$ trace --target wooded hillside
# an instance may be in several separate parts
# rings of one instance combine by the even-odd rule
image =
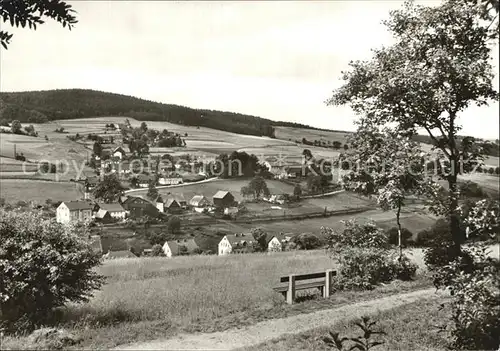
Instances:
[[[91,90],[75,89],[67,90],[32,91],[24,92],[0,93],[0,120],[9,122],[16,119],[22,122],[41,123],[58,119],[68,119],[107,116],[124,116],[146,121],[166,121],[179,124],[194,126],[202,126],[241,134],[245,134],[274,137],[274,126],[286,126],[302,128],[312,128],[305,125],[287,122],[278,122],[254,116],[222,111],[195,109],[183,106],[160,103],[124,95],[110,93]]]

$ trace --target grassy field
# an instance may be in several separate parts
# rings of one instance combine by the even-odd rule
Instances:
[[[386,332],[387,336],[375,337],[371,340],[385,341],[382,345],[373,348],[375,350],[405,351],[410,350],[447,350],[447,333],[439,333],[437,327],[448,322],[447,315],[448,309],[440,310],[440,304],[444,302],[445,298],[431,298],[422,300],[370,316],[371,320],[376,322],[375,330],[382,330]],[[361,330],[353,323],[357,321],[349,321],[344,324],[334,325],[329,328],[321,328],[305,333],[280,338],[264,344],[256,345],[251,348],[241,349],[241,351],[257,350],[264,351],[315,350],[333,350],[323,343],[323,337],[329,336],[328,332],[339,332],[341,337],[354,337],[363,335]]]
[[[281,275],[319,271],[334,267],[334,263],[326,252],[321,251],[289,252],[270,254],[233,255],[224,257],[212,256],[177,257],[173,259],[157,258],[107,260],[98,271],[107,277],[106,285],[86,304],[70,306],[61,310],[54,320],[54,324],[68,329],[84,339],[76,348],[103,349],[126,343],[148,340],[175,334],[179,332],[216,331],[253,324],[266,319],[279,318],[323,309],[389,294],[418,289],[429,285],[428,278],[422,277],[413,282],[395,282],[371,291],[337,293],[329,299],[310,299],[297,305],[286,305],[282,296],[272,290]],[[5,340],[4,348],[19,348],[24,339]]]
[[[83,193],[79,185],[75,183],[65,182],[56,182],[37,180],[11,179],[2,179],[0,182],[0,197],[4,198],[9,203],[15,203],[20,200],[25,201],[34,201],[38,203],[44,203],[46,199],[51,199],[55,201],[66,201],[79,199],[83,197]]]
[[[302,138],[305,138],[309,141],[319,140],[328,141],[340,141],[343,145],[346,141],[346,137],[351,133],[340,131],[325,131],[310,129],[306,129],[291,127],[285,127],[279,126],[275,128],[275,134],[276,138],[285,140],[294,141],[302,141]]]

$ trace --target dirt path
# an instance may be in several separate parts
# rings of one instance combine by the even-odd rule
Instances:
[[[322,327],[328,327],[344,320],[355,319],[367,314],[371,314],[381,311],[387,310],[425,298],[439,297],[434,288],[401,294],[393,295],[387,297],[346,305],[341,307],[288,317],[287,318],[264,321],[251,326],[246,326],[242,328],[213,333],[181,334],[172,338],[116,347],[115,350],[228,350],[255,345],[280,337],[286,334],[295,334]]]

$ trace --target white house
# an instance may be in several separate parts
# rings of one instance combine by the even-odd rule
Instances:
[[[237,253],[252,252],[254,243],[256,242],[252,234],[248,233],[246,234],[241,234],[227,235],[222,238],[218,245],[218,255],[225,255],[233,253]]]
[[[108,212],[112,218],[119,219],[125,219],[127,214],[127,212],[120,203],[99,203],[94,206],[94,212],[96,212],[100,210],[104,210]]]
[[[126,153],[124,149],[120,146],[119,146],[115,148],[114,148],[112,152],[112,157],[116,157],[122,160],[124,156],[125,158]]]
[[[274,235],[270,236],[269,235],[267,242],[267,251],[270,252],[279,252],[283,250],[283,240],[280,240],[280,238],[278,236]]]
[[[189,202],[189,206],[191,206],[195,212],[202,213],[205,209],[209,209],[211,206],[210,201],[203,195],[195,195]]]
[[[60,223],[88,222],[92,219],[92,206],[89,202],[85,201],[69,201],[67,202],[62,202],[58,207],[56,211],[56,222]]]
[[[181,177],[161,177],[158,179],[158,183],[161,185],[175,185],[182,184],[183,182],[183,178]]]
[[[176,240],[166,241],[163,246],[163,251],[166,257],[170,257],[182,255],[187,255],[191,254],[200,249],[196,242],[192,239],[182,239]]]

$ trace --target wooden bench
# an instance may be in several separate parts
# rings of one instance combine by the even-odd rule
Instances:
[[[293,304],[295,299],[295,294],[297,290],[303,290],[317,288],[319,289],[323,297],[329,297],[331,289],[332,277],[336,275],[336,271],[330,269],[325,272],[313,273],[298,275],[293,274],[288,276],[280,277],[280,283],[288,283],[288,285],[274,287],[273,290],[281,293],[285,297],[288,304]],[[296,284],[296,281],[302,281],[311,280],[314,279],[322,279],[320,280]]]

